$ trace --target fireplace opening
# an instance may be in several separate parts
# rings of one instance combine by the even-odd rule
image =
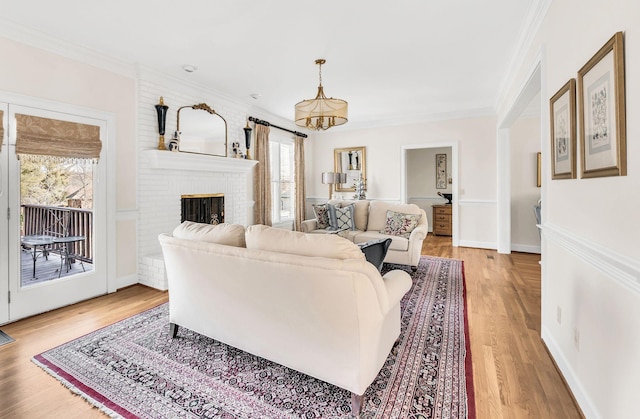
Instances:
[[[224,194],[199,194],[195,195],[181,195],[181,222],[188,221],[210,224],[217,224],[224,223]]]

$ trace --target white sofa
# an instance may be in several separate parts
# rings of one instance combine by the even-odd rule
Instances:
[[[342,231],[337,234],[358,244],[377,239],[386,238],[391,238],[392,241],[384,261],[390,263],[409,265],[415,272],[420,258],[422,244],[428,233],[428,221],[425,211],[414,204],[399,204],[373,200],[331,200],[327,203],[341,208],[354,204],[354,229]],[[417,226],[410,234],[408,238],[401,236],[380,233],[385,228],[387,217],[387,211],[408,214],[421,214]],[[327,234],[336,232],[325,229],[319,229],[317,219],[304,220],[301,226],[302,232]]]
[[[400,299],[411,287],[411,277],[403,270],[394,270],[383,275],[366,259],[358,246],[335,235],[312,235],[257,225],[246,228],[238,225],[223,224],[216,226],[186,222],[174,229],[173,236],[164,233],[159,236],[168,278],[171,332],[174,337],[181,326],[348,390],[352,393],[352,409],[355,414],[359,413],[364,393],[379,372],[400,332]]]

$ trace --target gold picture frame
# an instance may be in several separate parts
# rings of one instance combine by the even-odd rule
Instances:
[[[343,184],[335,184],[335,191],[340,192],[355,192],[355,184],[358,179],[361,179],[366,182],[366,163],[365,146],[360,147],[354,147],[338,148],[334,149],[334,171],[337,173],[347,173],[347,181]],[[366,185],[364,189],[366,192]]]
[[[553,95],[550,100],[550,113],[551,147],[552,154],[551,159],[551,177],[553,180],[562,179],[576,179],[576,80],[572,78]]]
[[[581,178],[587,178],[613,176],[625,176],[627,171],[626,150],[626,115],[625,92],[624,53],[624,38],[622,32],[618,32],[578,71],[578,102],[580,110]]]

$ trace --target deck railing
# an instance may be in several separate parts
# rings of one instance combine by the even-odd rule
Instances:
[[[93,239],[93,214],[92,210],[65,207],[61,207],[38,205],[21,205],[21,235],[35,235],[42,234],[47,229],[52,229],[61,236],[65,234],[61,225],[55,221],[63,218],[65,213],[68,213],[67,230],[66,235],[71,236],[84,236],[86,240],[73,243],[70,252],[83,261],[93,263],[92,247]]]

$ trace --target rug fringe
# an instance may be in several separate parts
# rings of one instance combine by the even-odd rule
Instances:
[[[98,409],[110,417],[115,418],[122,418],[124,417],[113,410],[107,407],[102,403],[96,400],[83,392],[70,382],[58,374],[47,366],[36,359],[31,357],[31,361],[57,380],[64,386],[70,390],[74,394],[82,398],[94,407]]]

